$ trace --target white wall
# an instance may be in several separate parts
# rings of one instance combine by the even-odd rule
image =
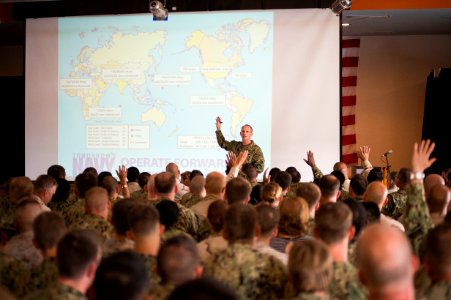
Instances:
[[[427,76],[435,68],[444,67],[451,68],[451,35],[435,35],[431,36],[377,36],[361,37],[358,71],[356,117],[356,125],[357,145],[369,145],[371,149],[371,162],[377,166],[385,166],[380,159],[381,154],[391,149],[393,153],[390,159],[392,170],[397,170],[402,167],[410,167],[410,159],[413,143],[421,139],[424,103]]]

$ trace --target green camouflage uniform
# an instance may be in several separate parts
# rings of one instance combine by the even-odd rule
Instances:
[[[416,295],[424,295],[425,293],[430,287],[432,283],[428,273],[424,265],[423,265],[416,271],[414,279],[415,289]]]
[[[178,203],[176,203],[179,209],[179,216],[176,222],[172,227],[176,229],[178,229],[185,232],[189,234],[194,238],[196,238],[199,227],[200,222],[196,214],[190,209],[183,206]],[[160,199],[155,202],[155,206],[157,204],[164,199]]]
[[[287,280],[287,276],[285,268],[281,261],[271,255],[259,253],[248,245],[235,243],[224,249],[212,254],[205,264],[203,273],[227,284],[239,294],[242,299],[278,299],[283,297],[284,287]]]
[[[321,179],[324,176],[321,170],[315,165],[312,167],[311,167],[313,175],[313,178],[317,180]]]
[[[73,224],[70,229],[91,229],[96,231],[102,239],[102,244],[106,240],[110,238],[113,231],[112,225],[106,220],[99,216],[89,214],[85,214],[79,221]]]
[[[175,228],[170,228],[169,230],[165,230],[165,231],[162,237],[161,238],[161,243],[163,243],[171,238],[172,238],[176,236],[183,235],[187,236],[191,238],[193,238],[193,237],[185,232]]]
[[[83,199],[79,199],[76,195],[70,195],[66,201],[62,202],[60,202],[56,209],[58,211],[62,214],[64,218],[65,218],[68,211],[73,205]]]
[[[77,200],[79,201],[73,203],[71,207],[68,207],[65,211],[64,217],[67,225],[70,226],[73,224],[80,222],[80,218],[81,219],[84,217],[85,213],[85,200],[83,199]]]
[[[447,300],[451,299],[451,282],[442,281],[434,284],[430,286],[427,290],[424,295],[425,299],[434,300]]]
[[[255,168],[258,173],[262,173],[263,172],[265,160],[261,148],[252,141],[249,145],[244,145],[239,141],[226,141],[221,131],[220,130],[216,130],[217,141],[220,147],[228,151],[231,151],[237,155],[242,151],[247,150],[248,154],[246,162],[252,164]]]
[[[286,196],[286,198],[295,197],[296,195],[297,190],[301,183],[291,183],[290,186],[289,190]]]
[[[6,240],[12,236],[16,233],[15,216],[15,205],[12,204],[9,198],[10,197],[5,197],[1,199],[0,200],[0,229],[2,233],[4,239]]]
[[[33,245],[34,234],[31,230],[19,234],[12,237],[5,245],[2,250],[3,253],[12,257],[25,263],[30,267],[39,265],[43,259],[41,252]]]
[[[361,299],[366,299],[366,293],[363,287],[358,280],[356,268],[348,262],[333,262],[333,277],[328,287],[328,292],[331,298],[343,300],[344,299],[356,300]]]
[[[144,202],[148,201],[148,194],[145,190],[141,189],[142,190],[133,191],[135,192],[131,193],[130,198],[132,198],[134,200],[140,201],[144,201]]]
[[[71,287],[59,283],[54,287],[48,288],[41,290],[37,291],[24,299],[29,300],[62,300],[60,299],[69,300],[87,300],[88,298],[83,294],[79,291]]]
[[[133,241],[126,238],[119,240],[115,238],[110,238],[106,240],[105,241],[103,245],[103,256],[105,257],[118,252],[129,250],[133,250],[134,248],[134,243]]]
[[[183,195],[179,203],[184,206],[188,208],[189,208],[200,202],[203,198],[204,197],[198,196],[194,196],[190,193],[185,193],[187,194]]]
[[[309,216],[309,218],[307,222],[307,234],[311,236],[312,236],[313,232],[313,229],[315,225],[315,219]]]
[[[14,295],[19,298],[23,296],[26,292],[28,282],[30,278],[30,271],[29,266],[24,263],[13,258],[0,252],[0,285],[5,287]]]
[[[153,300],[164,300],[168,298],[172,292],[174,290],[175,286],[171,284],[167,284],[161,285],[163,284],[158,284],[154,291],[151,294],[150,292],[151,298]]]
[[[320,296],[309,293],[301,293],[292,299],[295,300],[330,300],[331,298],[326,294]]]
[[[355,251],[356,249],[357,241],[353,241],[355,242],[350,242],[348,246],[348,262],[352,264],[352,265],[356,267],[357,266],[356,251]]]
[[[403,215],[402,222],[404,226],[406,234],[410,240],[415,254],[422,259],[423,249],[423,242],[428,232],[433,227],[432,222],[427,205],[425,201],[423,183],[412,182],[407,189],[407,198],[405,214]]]
[[[161,281],[161,279],[157,272],[157,258],[153,256],[141,254],[145,262],[146,267],[149,272],[150,292],[153,293]]]
[[[56,261],[56,257],[49,257],[44,259],[44,260],[39,266],[32,268],[31,273],[31,279],[28,286],[28,293],[30,294],[38,290],[42,289],[56,286],[58,279],[58,269]]]
[[[401,191],[401,189],[396,192],[387,195],[387,202],[384,206],[382,210],[382,213],[393,218],[397,220],[404,214],[406,206],[407,198],[407,191],[403,189]]]

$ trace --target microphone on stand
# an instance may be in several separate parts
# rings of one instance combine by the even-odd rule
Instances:
[[[383,156],[387,157],[387,156],[392,154],[393,152],[393,150],[389,150],[382,155]]]

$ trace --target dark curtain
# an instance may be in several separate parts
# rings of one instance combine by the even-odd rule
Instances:
[[[427,80],[422,135],[422,139],[429,139],[436,143],[436,146],[432,156],[437,158],[437,161],[427,170],[426,174],[433,173],[441,174],[442,169],[451,167],[451,111],[450,107],[451,103],[451,68],[443,68],[439,71],[429,73]]]
[[[24,77],[21,76],[17,77],[0,77],[0,89],[3,93],[0,97],[1,101],[1,107],[2,115],[0,124],[2,131],[1,142],[2,154],[2,158],[0,170],[0,183],[4,183],[9,177],[23,176],[25,172],[25,116],[24,93],[25,89],[24,82]]]

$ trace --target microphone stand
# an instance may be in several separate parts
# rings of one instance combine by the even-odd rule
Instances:
[[[391,165],[389,163],[388,155],[390,154],[384,154],[383,157],[385,157],[385,161],[384,161],[386,165],[387,178],[386,183],[387,189],[389,188],[389,184],[390,170]]]

